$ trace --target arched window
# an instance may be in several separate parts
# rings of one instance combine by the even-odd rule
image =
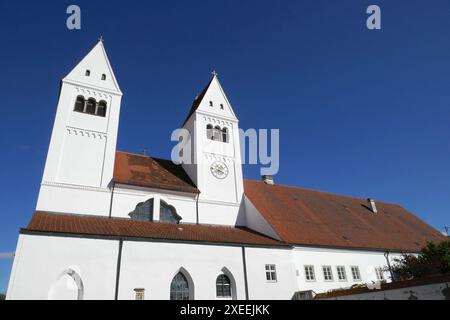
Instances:
[[[85,72],[85,76],[89,77],[90,75],[90,70],[86,70]]]
[[[211,107],[213,107],[213,101],[209,101],[210,108]]]
[[[80,95],[79,97],[78,95],[75,104],[74,111],[80,112],[84,112],[85,103],[85,99],[84,97]]]
[[[187,279],[183,273],[179,272],[173,279],[171,283],[170,290],[170,300],[189,300],[190,298],[189,284]]]
[[[216,282],[216,293],[217,297],[226,298],[231,298],[231,282],[228,276],[224,274],[222,274],[217,277]]]
[[[207,130],[207,139],[214,140],[213,126],[210,124],[208,124],[206,128]]]
[[[83,282],[80,276],[77,272],[72,269],[68,269],[61,273],[56,281],[51,287],[48,296],[48,300],[83,300],[84,296],[84,287]]]
[[[214,135],[213,140],[218,141],[222,141],[222,132],[220,127],[218,126],[217,125],[214,129]]]
[[[222,131],[222,141],[226,143],[230,142],[229,141],[228,129],[227,128],[223,128]]]
[[[106,74],[102,74],[101,80],[106,80]]]
[[[150,199],[145,202],[140,203],[136,206],[135,210],[130,213],[129,214],[132,220],[147,221],[152,221],[153,219],[153,214],[154,198]]]
[[[96,110],[96,100],[93,98],[89,98],[87,102],[85,112],[89,114],[95,114]]]
[[[97,115],[100,116],[104,117],[106,116],[107,102],[103,100],[101,100],[98,104],[97,111]]]
[[[160,222],[173,223],[177,223],[177,224],[182,220],[181,216],[178,215],[175,208],[172,206],[167,204],[165,201],[161,200],[160,203]]]

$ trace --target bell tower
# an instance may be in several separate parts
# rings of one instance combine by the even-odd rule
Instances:
[[[108,210],[103,210],[104,204],[104,195],[108,193],[109,184],[112,180],[122,94],[107,56],[102,39],[94,47],[62,81],[55,119],[36,210],[81,213],[108,215]]]
[[[243,195],[243,183],[238,121],[229,101],[226,96],[215,72],[213,72],[211,79],[205,88],[195,99],[190,112],[183,126],[190,132],[191,138],[192,158],[191,164],[182,164],[185,170],[201,192],[199,198],[199,223],[224,224],[235,224],[237,219],[237,210],[241,203]]]

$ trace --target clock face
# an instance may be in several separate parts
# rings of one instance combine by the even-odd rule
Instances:
[[[227,167],[223,162],[217,161],[213,163],[210,168],[213,175],[215,177],[219,179],[224,179],[227,177],[228,173],[229,172]]]

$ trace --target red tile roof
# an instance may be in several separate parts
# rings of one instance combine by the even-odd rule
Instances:
[[[376,201],[378,213],[374,215],[367,206],[367,200],[294,187],[278,185],[268,185],[262,182],[245,180],[244,184],[245,194],[256,207],[284,242],[301,245],[324,246],[351,248],[389,249],[403,251],[418,251],[428,241],[440,241],[446,239],[442,234],[400,206]]]
[[[367,200],[295,187],[276,185],[272,186],[259,181],[246,181],[244,183],[246,195],[273,228],[278,235],[284,242],[301,245],[324,246],[351,248],[389,249],[403,251],[417,251],[428,241],[439,241],[445,238],[442,234],[400,206],[377,201],[378,214],[372,214],[367,205]],[[114,181],[118,183],[155,188],[195,193],[199,192],[182,167],[174,164],[169,160],[165,160],[121,152],[117,152],[116,157],[114,175]]]
[[[83,235],[108,236],[118,237],[141,238],[168,240],[174,240],[192,242],[204,242],[272,246],[288,246],[281,242],[265,236],[246,228],[236,227],[178,224],[158,223],[132,220],[128,218],[111,218],[95,216],[63,214],[40,212],[36,212],[33,216],[28,226],[24,231],[32,231],[56,233]]]
[[[199,191],[184,170],[181,165],[175,165],[172,161],[117,151],[116,153],[114,171],[113,181],[117,183],[154,188],[179,191],[183,192],[198,193]]]

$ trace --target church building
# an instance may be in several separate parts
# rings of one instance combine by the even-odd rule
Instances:
[[[192,150],[190,163],[176,164],[172,161],[116,150],[122,93],[106,53],[103,42],[99,41],[95,46],[62,81],[53,129],[36,208],[28,225],[20,231],[6,299],[68,299],[141,300],[170,299],[177,300],[218,299],[225,300],[242,299],[297,299],[339,288],[380,281],[392,281],[388,266],[404,252],[418,252],[427,241],[439,241],[445,239],[440,233],[399,205],[282,185],[268,175],[257,181],[243,179],[238,120],[215,72],[204,89],[195,99],[182,126],[190,133]]]

